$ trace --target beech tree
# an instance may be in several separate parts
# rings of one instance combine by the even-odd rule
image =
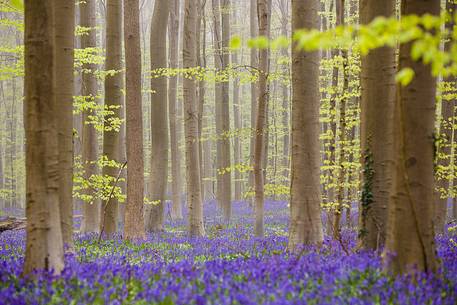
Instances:
[[[361,136],[363,177],[362,196],[360,205],[361,211],[361,221],[359,231],[359,238],[363,247],[367,249],[379,250],[384,244],[386,236],[387,214],[387,205],[394,175],[393,166],[393,128],[396,93],[396,57],[394,48],[385,47],[371,51],[367,56],[361,58]],[[367,24],[379,16],[391,17],[395,15],[395,1],[391,0],[382,2],[370,0],[365,0],[360,3],[360,23]]]
[[[211,149],[212,141],[209,136],[208,125],[208,114],[205,115],[205,110],[211,109],[209,104],[204,102],[207,100],[206,93],[206,89],[207,83],[204,78],[201,78],[198,83],[199,133],[199,137],[201,140],[199,143],[199,149],[201,165],[200,169],[202,184],[202,200],[205,202],[213,197],[214,193],[214,187],[212,179],[213,172],[212,155]],[[207,0],[200,0],[199,3],[197,27],[197,36],[198,40],[197,47],[197,65],[203,69],[207,69],[207,34],[207,22],[205,12]],[[206,133],[203,135],[204,129],[206,129]]]
[[[73,200],[72,196],[73,180],[73,106],[74,84],[74,52],[75,30],[75,2],[70,0],[64,0],[60,1],[54,1],[55,5],[54,23],[55,39],[55,73],[58,77],[55,78],[55,91],[58,131],[59,165],[59,187],[60,217],[63,241],[65,245],[71,249],[73,248]]]
[[[97,81],[95,73],[97,67],[95,63],[85,63],[83,67],[81,91],[86,103],[93,104],[82,112],[82,120],[83,124],[82,131],[82,160],[84,168],[84,179],[89,180],[91,176],[98,174],[97,166],[96,162],[98,157],[98,143],[97,132],[93,125],[88,123],[90,120],[90,116],[94,115],[95,111],[94,107],[98,102],[98,90]],[[96,14],[96,4],[95,0],[87,0],[80,3],[80,26],[88,30],[81,38],[81,48],[85,49],[97,47]],[[100,219],[101,203],[99,199],[95,199],[91,202],[85,202],[83,205],[83,218],[80,231],[84,233],[91,232],[99,232],[100,228]]]
[[[122,0],[112,0],[106,2],[106,55],[105,70],[113,72],[105,77],[105,106],[111,113],[104,121],[105,126],[103,136],[103,154],[108,160],[120,163],[122,159],[121,152],[120,132],[114,129],[110,128],[110,119],[116,119],[121,117],[121,108],[123,96],[121,90],[123,89],[122,58]],[[119,202],[113,195],[107,202],[103,204],[101,218],[104,233],[109,236],[117,232],[119,215],[118,217]],[[112,166],[105,166],[103,169],[103,175],[107,175],[115,179],[118,174],[119,168]]]
[[[337,172],[336,195],[336,207],[334,213],[333,226],[332,231],[334,239],[340,239],[341,235],[341,220],[344,207],[344,195],[345,189],[344,185],[347,170],[344,164],[345,158],[345,150],[347,135],[346,127],[347,127],[346,115],[348,98],[346,94],[349,86],[348,63],[348,49],[342,49],[335,52],[342,57],[341,71],[343,78],[343,84],[341,93],[338,89],[339,81],[338,75],[339,71],[337,67],[334,70],[335,75],[333,80],[335,89],[338,94],[339,104],[339,129],[338,134],[335,126],[334,140],[336,144],[338,135],[339,149],[339,157],[337,160],[335,152],[335,159],[338,170]],[[338,0],[335,2],[336,20],[335,26],[345,25],[345,6],[346,0]],[[336,95],[335,97],[335,109],[336,107]]]
[[[290,136],[289,123],[289,112],[290,107],[289,102],[289,93],[290,89],[284,80],[281,85],[282,97],[283,100],[282,105],[282,123],[284,131],[283,142],[283,160],[282,164],[284,168],[284,175],[287,179],[289,176],[289,164],[290,166],[289,157]],[[288,28],[289,26],[289,0],[280,0],[281,22],[281,35],[287,37],[289,34]],[[289,51],[286,47],[281,50],[281,55],[285,58],[289,58]],[[285,73],[289,73],[289,69],[285,69]]]
[[[222,193],[220,194],[219,199],[223,208],[225,222],[230,222],[232,211],[231,203],[232,195],[232,181],[230,140],[229,136],[230,132],[230,116],[229,93],[229,81],[222,82],[222,94],[220,114],[221,114],[221,134],[217,134],[221,139],[221,154],[219,156],[221,160],[219,166],[217,175],[221,178],[220,185]],[[220,4],[219,11],[221,15],[221,42],[220,47],[222,67],[224,71],[228,69],[230,62],[229,44],[230,40],[230,13],[231,5],[230,0],[220,0]],[[218,118],[215,122],[219,122]]]
[[[386,244],[384,259],[387,269],[395,273],[409,273],[417,271],[425,271],[432,272],[436,270],[438,265],[435,251],[433,222],[434,182],[434,146],[435,114],[436,80],[432,75],[430,66],[413,60],[411,56],[412,43],[400,45],[399,64],[399,69],[408,68],[413,69],[415,76],[408,86],[400,86],[395,106],[395,126],[394,130],[395,160],[395,166],[393,188],[388,205],[389,210]],[[425,14],[440,15],[440,1],[402,0],[402,16],[414,14],[421,16]]]
[[[253,168],[254,162],[254,150],[256,123],[256,115],[258,95],[258,86],[256,82],[252,81],[250,85],[251,112],[250,117],[250,125],[252,133],[250,140],[250,163]],[[258,29],[257,4],[257,0],[250,0],[250,37],[254,38],[258,36]],[[251,48],[250,53],[250,64],[252,72],[251,72],[254,76],[258,71],[258,49],[254,48]],[[252,170],[249,175],[249,188],[254,191],[254,173]]]
[[[242,127],[242,115],[240,91],[240,82],[239,78],[235,77],[233,81],[232,97],[232,101],[234,124],[235,132],[241,131]],[[243,191],[242,174],[239,170],[235,169],[234,176],[234,200],[241,200],[242,198]],[[242,163],[243,158],[242,155],[242,140],[238,136],[233,139],[233,162],[235,166]],[[231,62],[233,66],[239,65],[239,60],[237,52],[232,52],[231,57]],[[238,18],[237,10],[233,10],[233,18],[234,22],[237,22]]]
[[[189,209],[189,234],[192,236],[201,236],[205,235],[203,219],[203,206],[201,190],[200,168],[198,128],[198,111],[196,93],[196,79],[184,78],[183,83],[184,107],[184,119],[185,141],[187,198],[187,202]],[[190,0],[185,0],[184,5],[184,21],[183,44],[183,69],[195,68],[197,64],[197,48],[196,44],[197,40],[197,2]]]
[[[26,213],[27,219],[24,273],[28,274],[37,269],[52,271],[57,274],[61,272],[64,266],[62,231],[61,228],[59,199],[59,171],[59,148],[57,127],[59,118],[55,92],[55,57],[54,16],[55,2],[51,0],[36,1],[26,0],[24,4],[25,10],[25,58],[25,76],[24,80],[25,92],[24,119],[26,139]]]
[[[264,162],[265,148],[266,119],[267,115],[267,106],[269,95],[268,79],[269,69],[268,50],[266,48],[259,50],[259,70],[258,99],[256,115],[256,125],[254,141],[254,179],[255,201],[255,235],[261,238],[264,234],[264,180],[265,180],[263,167],[266,163]],[[257,7],[259,30],[259,36],[269,37],[269,25],[271,14],[271,8],[268,0],[257,0]]]
[[[164,207],[165,195],[168,177],[168,152],[169,140],[168,136],[167,79],[163,76],[158,76],[151,79],[151,116],[152,150],[150,189],[150,199],[153,203],[145,206],[145,225],[147,231],[161,231],[163,228],[164,216]],[[156,0],[154,7],[154,11],[151,24],[150,48],[151,70],[162,69],[167,68],[167,55],[166,42],[169,7],[168,0]]]
[[[127,200],[125,208],[124,233],[124,238],[129,240],[134,239],[141,239],[145,237],[145,233],[143,213],[144,189],[144,168],[143,145],[142,96],[141,95],[141,55],[140,38],[139,15],[139,0],[124,0],[124,47],[125,51],[126,115],[126,137],[128,140],[126,146],[127,164]]]
[[[198,142],[200,166],[200,180],[201,187],[202,201],[205,202],[205,184],[203,183],[204,171],[202,134],[203,130],[204,105],[205,103],[205,89],[206,83],[204,78],[200,78],[197,83],[197,91],[196,95],[197,99],[198,123],[198,132],[199,142]],[[197,14],[196,37],[196,44],[197,48],[196,52],[197,56],[197,66],[202,68],[206,68],[206,60],[205,56],[206,52],[206,32],[204,28],[202,33],[202,27],[206,25],[205,12],[206,0],[197,0]]]
[[[443,233],[445,226],[447,215],[447,209],[449,193],[448,190],[453,188],[454,182],[452,181],[454,157],[453,140],[454,125],[455,107],[455,95],[452,94],[456,83],[456,76],[448,76],[443,79],[443,89],[441,95],[441,113],[439,133],[439,138],[442,139],[441,143],[437,148],[437,164],[438,172],[441,167],[444,173],[436,173],[437,183],[436,201],[434,223],[436,233]],[[445,29],[451,33],[456,24],[453,17],[457,8],[457,4],[453,1],[446,1],[446,12],[449,14],[446,21]],[[452,48],[451,44],[451,40],[447,40],[444,44],[445,51],[450,52]],[[440,157],[443,153],[445,155]]]
[[[320,212],[321,195],[320,184],[320,150],[319,137],[320,133],[319,114],[320,103],[319,88],[319,52],[306,53],[293,47],[292,52],[292,133],[291,184],[291,196],[290,205],[291,221],[289,231],[289,249],[294,250],[298,245],[309,244],[320,244],[323,240],[323,233]],[[292,0],[292,32],[305,28],[309,29],[318,28],[318,15],[319,1],[315,0],[300,1]]]
[[[177,115],[177,96],[178,76],[173,76],[169,78],[168,91],[168,101],[169,121],[170,143],[171,167],[171,176],[172,180],[171,184],[172,200],[172,218],[177,219],[182,219],[181,191],[182,187],[181,168],[181,156],[179,146],[179,137]],[[178,50],[180,15],[180,0],[174,0],[170,2],[170,14],[168,30],[169,36],[169,67],[172,69],[177,68],[179,59]]]
[[[231,214],[231,182],[230,159],[230,142],[228,136],[230,126],[229,95],[229,81],[215,82],[215,100],[216,116],[217,152],[216,156],[217,164],[217,170],[216,174],[217,184],[217,201],[223,212],[224,218],[226,222],[230,220]],[[216,69],[220,72],[225,70],[228,66],[229,62],[228,43],[230,38],[229,27],[229,1],[225,0],[212,0],[213,18],[214,51]]]

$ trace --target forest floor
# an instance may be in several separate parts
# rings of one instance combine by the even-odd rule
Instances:
[[[0,236],[0,304],[159,304],[163,305],[218,304],[333,304],[444,304],[457,305],[457,245],[454,241],[452,233],[437,237],[438,253],[443,266],[437,275],[418,275],[416,279],[408,277],[392,277],[382,271],[381,258],[376,253],[356,251],[356,233],[348,229],[344,231],[342,241],[338,242],[327,239],[321,248],[308,248],[296,255],[290,255],[286,253],[288,213],[287,204],[280,202],[269,202],[266,206],[266,237],[262,239],[254,238],[252,212],[246,203],[234,203],[234,220],[228,228],[221,227],[221,217],[212,203],[205,210],[207,237],[192,239],[187,237],[185,231],[185,221],[167,221],[166,233],[149,235],[144,243],[128,243],[119,239],[98,241],[97,235],[77,235],[75,253],[66,255],[66,270],[58,277],[41,273],[32,280],[21,278],[26,233],[22,230],[4,232]]]

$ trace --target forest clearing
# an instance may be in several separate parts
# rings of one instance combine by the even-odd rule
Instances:
[[[451,0],[0,0],[0,304],[155,304],[159,305],[356,304],[457,304],[457,196],[456,187],[457,25],[457,3]]]

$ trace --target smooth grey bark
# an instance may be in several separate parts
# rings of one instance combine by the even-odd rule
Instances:
[[[152,144],[151,159],[150,199],[153,203],[145,206],[145,227],[148,232],[152,231],[157,232],[163,230],[164,216],[164,207],[168,174],[168,151],[169,147],[168,122],[167,78],[164,76],[159,76],[151,78],[151,89],[153,92],[151,95],[151,136]],[[169,10],[168,0],[155,0],[154,11],[151,22],[150,49],[151,71],[167,68],[167,54],[166,41]]]
[[[361,148],[363,156],[362,161],[363,170],[362,175],[363,182],[359,236],[361,244],[365,249],[378,250],[385,244],[387,217],[387,204],[393,177],[393,155],[393,127],[396,92],[396,84],[395,80],[396,70],[396,62],[395,49],[384,47],[371,52],[366,56],[362,58],[361,75]],[[360,4],[360,11],[361,23],[366,24],[379,16],[389,17],[395,15],[395,1],[386,1],[382,3],[374,0],[363,0]]]
[[[128,139],[126,147],[127,164],[127,200],[125,208],[124,233],[124,239],[130,240],[143,239],[145,235],[143,212],[144,190],[144,168],[143,145],[143,132],[141,82],[141,59],[140,36],[139,13],[139,4],[138,0],[124,0],[124,38],[125,60],[126,104],[126,138]]]
[[[255,135],[254,142],[254,180],[255,202],[255,237],[264,237],[264,185],[265,177],[264,173],[265,159],[265,152],[267,112],[267,108],[269,97],[269,89],[268,82],[269,68],[268,49],[261,49],[259,52],[259,67],[260,71],[258,87],[258,97]],[[257,0],[257,7],[259,27],[259,35],[269,37],[269,26],[271,15],[271,8],[268,0]]]
[[[55,1],[54,13],[55,33],[55,72],[58,77],[55,78],[55,86],[56,110],[58,114],[58,138],[59,160],[59,186],[60,216],[63,242],[69,249],[73,249],[73,200],[72,196],[73,186],[73,108],[74,82],[74,52],[75,30],[75,3],[71,0],[63,0],[59,1]]]
[[[203,219],[203,205],[201,191],[200,166],[198,135],[198,109],[196,91],[196,79],[184,78],[183,83],[184,107],[184,120],[185,138],[186,160],[187,203],[189,207],[189,234],[194,237],[205,235]],[[185,0],[184,13],[183,54],[183,69],[196,67],[197,63],[197,48],[196,44],[197,40],[197,6],[195,1]]]
[[[289,250],[295,250],[299,246],[313,244],[319,244],[323,242],[323,233],[321,217],[320,160],[320,145],[319,141],[320,131],[319,116],[320,106],[319,83],[319,52],[305,52],[292,46],[292,131],[291,186],[291,198],[290,202],[291,220],[289,232]],[[292,0],[292,32],[304,28],[313,29],[319,26],[318,12],[319,0],[310,0],[306,1]]]
[[[410,68],[414,70],[415,76],[408,86],[398,88],[395,113],[394,141],[395,176],[388,206],[388,225],[384,261],[387,271],[400,274],[422,272],[435,272],[438,267],[434,237],[433,218],[434,186],[434,145],[435,117],[436,78],[432,76],[431,66],[412,60],[411,55],[412,43],[400,45],[399,62],[399,69]],[[402,0],[402,15],[407,16],[413,14],[420,16],[426,14],[438,16],[440,12],[440,1]]]
[[[105,70],[110,71],[114,71],[114,74],[107,75],[105,79],[105,108],[113,112],[109,117],[105,117],[105,125],[103,136],[103,155],[110,160],[114,160],[120,164],[122,161],[121,151],[120,132],[111,129],[109,120],[120,118],[122,109],[121,108],[123,96],[122,91],[123,80],[122,65],[122,0],[109,0],[106,4],[106,53]],[[104,202],[102,207],[101,218],[104,234],[111,236],[117,231],[119,216],[118,217],[119,204],[118,199],[111,197],[107,203]],[[119,168],[108,166],[103,167],[103,175],[107,175],[115,179],[118,174]]]
[[[59,197],[59,159],[57,123],[57,109],[54,90],[55,72],[54,52],[55,48],[54,33],[54,8],[55,2],[51,0],[36,1],[32,0],[26,0],[24,4],[25,10],[25,55],[25,72],[24,85],[25,89],[24,120],[25,133],[27,138],[26,149],[26,215],[27,219],[26,232],[26,245],[24,267],[23,274],[29,274],[38,269],[51,271],[58,275],[64,268],[64,255],[60,216]]]
[[[94,162],[98,157],[98,138],[96,129],[90,124],[85,123],[89,121],[89,117],[95,113],[93,109],[83,110],[82,117],[83,122],[82,139],[82,160],[84,168],[84,178],[88,180],[92,176],[98,174],[97,166]],[[97,36],[96,27],[96,5],[95,0],[86,0],[85,3],[80,3],[80,25],[88,29],[88,34],[81,36],[81,48],[95,48],[97,45],[96,40]],[[84,233],[91,232],[99,232],[100,228],[100,221],[101,203],[99,199],[94,199],[92,203],[85,202],[83,206],[83,218],[80,231]],[[88,102],[98,103],[97,97],[98,93],[97,79],[94,73],[97,69],[97,65],[93,63],[83,65],[84,70],[82,77],[82,94]]]
[[[178,76],[172,76],[169,80],[168,97],[169,119],[170,141],[171,169],[171,173],[172,181],[171,185],[172,197],[172,211],[171,215],[173,219],[183,219],[182,211],[181,194],[182,189],[181,166],[181,153],[179,147],[177,108],[177,96]],[[180,16],[179,12],[180,4],[180,0],[172,0],[170,4],[169,32],[169,67],[172,69],[178,68],[178,49]]]

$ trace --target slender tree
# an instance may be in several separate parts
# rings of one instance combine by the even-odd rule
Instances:
[[[344,164],[346,155],[345,153],[347,134],[347,120],[346,115],[348,98],[346,94],[349,88],[348,55],[348,49],[341,49],[340,52],[343,62],[341,68],[343,79],[343,84],[341,93],[339,95],[339,131],[337,135],[335,132],[335,144],[338,139],[339,145],[339,154],[337,162],[338,165],[336,203],[336,208],[334,212],[334,217],[332,233],[335,239],[340,239],[341,235],[341,220],[344,207],[344,196],[345,190],[344,183],[346,179],[347,169]],[[337,0],[335,5],[336,13],[336,25],[345,25],[345,6],[346,0]],[[337,79],[336,83],[338,84],[338,76],[335,78]]]
[[[440,137],[444,140],[438,148],[438,156],[443,153],[445,157],[438,158],[438,168],[444,169],[444,175],[439,177],[437,184],[437,197],[435,211],[435,217],[434,221],[436,233],[441,233],[444,231],[447,214],[447,203],[448,199],[447,190],[453,186],[452,179],[450,178],[453,174],[452,166],[454,162],[453,135],[454,129],[455,95],[452,94],[456,86],[456,76],[450,76],[443,79],[444,90],[441,94],[442,98],[440,125]],[[454,1],[446,1],[446,10],[449,15],[445,25],[447,31],[451,33],[456,24],[453,17],[456,11],[457,5]],[[450,39],[443,44],[446,52],[451,52],[452,40]],[[447,194],[443,196],[443,190]]]
[[[221,163],[222,161],[222,140],[221,142],[222,134],[222,101],[223,97],[222,94],[222,82],[215,82],[214,87],[214,104],[215,114],[216,136],[216,198],[218,207],[223,209],[223,177],[219,174],[219,170],[223,167]],[[213,38],[214,60],[215,69],[219,74],[222,70],[222,40],[220,6],[220,0],[212,0],[212,9],[213,25],[212,30]]]
[[[58,115],[58,136],[59,158],[59,189],[60,215],[63,241],[71,250],[73,247],[73,200],[72,196],[73,178],[73,106],[74,84],[74,67],[75,15],[75,5],[74,1],[68,0],[54,1],[55,7],[54,21],[55,23],[55,75],[59,75],[55,79],[55,88],[56,108]]]
[[[290,89],[285,80],[281,82],[282,101],[282,123],[284,132],[283,143],[283,160],[282,165],[284,168],[284,175],[287,179],[289,176],[289,152],[290,140],[289,117],[289,93]],[[288,32],[289,21],[289,0],[280,0],[281,22],[281,35],[287,38],[289,31]],[[289,51],[286,47],[281,50],[281,56],[285,58],[289,58]],[[289,67],[285,67],[285,73],[287,76],[290,72]]]
[[[196,95],[196,79],[184,78],[183,83],[184,105],[184,118],[186,161],[186,168],[187,200],[189,208],[189,232],[191,236],[203,236],[205,233],[203,219],[203,205],[201,191],[200,168],[199,148],[198,143],[198,111]],[[185,0],[184,13],[183,56],[183,68],[187,69],[196,67],[197,61],[196,31],[197,27],[197,6],[194,0]]]
[[[387,268],[395,273],[408,273],[418,271],[435,271],[438,265],[435,252],[433,220],[434,179],[434,148],[435,112],[436,80],[432,75],[430,66],[411,60],[411,43],[400,46],[399,65],[400,70],[407,67],[414,70],[415,76],[411,83],[404,87],[399,87],[396,104],[394,136],[395,141],[395,175],[388,208],[389,213],[387,234],[384,260]],[[402,0],[402,15],[406,16],[413,14],[420,16],[424,14],[439,15],[440,11],[440,1]]]
[[[0,139],[0,189],[4,189],[5,188],[4,169],[3,171],[4,161],[4,143],[3,139]],[[0,198],[0,209],[3,210],[4,210],[6,206],[5,205],[6,201],[5,198]],[[3,89],[3,81],[1,81],[0,84],[0,91],[3,97],[4,92]]]
[[[205,108],[207,112],[209,105],[205,107],[206,93],[206,82],[203,77],[199,82],[198,92],[199,102],[199,136],[201,140],[199,148],[200,149],[200,153],[202,180],[202,198],[204,202],[213,197],[214,194],[212,176],[213,169],[212,166],[211,151],[212,141],[208,134],[208,115],[205,115]],[[206,48],[207,42],[206,38],[207,22],[205,14],[206,0],[201,0],[199,7],[199,21],[197,26],[197,30],[201,37],[200,40],[198,53],[199,55],[198,60],[198,64],[202,69],[206,69],[207,65],[207,57]],[[202,133],[206,130],[205,134]]]
[[[251,110],[250,117],[250,125],[252,133],[250,140],[250,163],[253,167],[254,163],[254,144],[255,140],[256,120],[257,114],[256,116],[258,93],[258,86],[256,82],[252,81],[250,85]],[[258,36],[258,30],[257,7],[257,0],[250,0],[250,37],[254,38]],[[254,48],[251,48],[250,53],[250,63],[252,74],[256,75],[258,71],[258,50]],[[249,177],[249,188],[254,191],[254,173],[255,172],[251,171]]]
[[[264,176],[263,167],[265,164],[264,160],[265,148],[265,141],[267,109],[267,105],[269,98],[268,76],[269,72],[268,49],[261,49],[259,52],[259,65],[260,71],[258,89],[259,93],[258,97],[257,112],[254,147],[254,173],[255,207],[255,235],[261,238],[264,234]],[[271,10],[268,0],[257,0],[257,6],[259,29],[259,36],[269,37],[269,26],[271,14]]]
[[[216,175],[217,187],[217,200],[219,205],[222,209],[225,221],[229,221],[231,216],[231,171],[226,169],[230,168],[230,146],[228,134],[230,128],[229,121],[229,83],[225,81],[215,83],[215,101],[216,115],[217,151],[216,155],[217,171]],[[223,71],[228,67],[229,55],[226,48],[229,37],[228,13],[224,13],[227,9],[225,6],[229,4],[227,0],[212,0],[213,18],[213,33],[215,64],[216,68],[219,72]]]
[[[289,249],[294,250],[298,245],[309,244],[320,244],[323,240],[322,222],[320,216],[321,191],[320,186],[320,152],[319,137],[320,133],[319,114],[320,107],[319,84],[319,52],[306,53],[292,47],[292,134],[291,183],[291,199],[290,203],[291,213],[291,222],[289,232]],[[319,0],[310,0],[306,1],[292,0],[292,32],[305,28],[309,29],[318,28],[319,24],[318,14]]]
[[[152,151],[150,189],[150,200],[154,203],[145,207],[145,223],[147,231],[161,231],[163,228],[164,216],[164,206],[166,189],[168,177],[168,151],[169,145],[168,130],[167,87],[167,79],[163,76],[151,78],[151,81],[151,113]],[[167,67],[167,55],[166,42],[169,7],[168,0],[156,0],[154,7],[154,11],[151,24],[150,48],[151,70],[163,69]]]
[[[386,237],[387,207],[393,174],[393,128],[396,93],[396,84],[395,80],[396,70],[396,62],[395,49],[386,47],[374,50],[362,58],[361,75],[361,133],[363,181],[359,235],[362,246],[366,249],[378,250],[383,247]],[[368,24],[375,18],[379,16],[389,17],[394,15],[396,2],[392,0],[381,2],[373,0],[363,0],[360,4],[360,13],[361,23]]]
[[[144,221],[143,214],[144,188],[144,172],[143,139],[142,102],[141,91],[141,58],[140,37],[139,14],[139,0],[124,0],[124,34],[126,93],[126,138],[128,139],[126,152],[128,164],[127,173],[127,200],[125,209],[124,236],[125,239],[141,239],[145,237]]]
[[[230,221],[232,212],[231,205],[232,194],[231,161],[230,138],[229,139],[230,127],[230,117],[229,94],[229,81],[224,81],[222,84],[221,112],[221,134],[217,135],[221,137],[221,154],[219,155],[221,159],[219,169],[223,170],[217,174],[221,179],[220,183],[222,193],[220,195],[221,205],[223,208],[223,214],[226,222]],[[228,69],[230,62],[229,44],[230,40],[230,11],[231,7],[230,0],[220,0],[220,6],[219,11],[221,15],[221,56],[222,68],[224,71]]]
[[[328,148],[328,159],[326,160],[330,166],[328,172],[330,177],[329,181],[331,185],[328,190],[327,203],[333,205],[335,202],[337,188],[336,184],[337,170],[336,158],[337,150],[337,113],[336,109],[337,105],[337,97],[339,85],[339,73],[340,69],[339,65],[334,65],[332,71],[330,86],[332,91],[329,95],[330,100],[329,103],[329,112],[330,126],[327,127],[330,131],[331,136],[326,145]],[[335,7],[335,14],[341,18],[335,18],[335,27],[340,26],[342,21],[341,14],[341,4],[337,6],[337,2],[342,0],[337,0],[333,1],[330,1],[330,6],[328,11],[333,13],[334,7]],[[327,220],[326,226],[328,234],[333,233],[333,218],[332,211],[330,208],[327,214]],[[340,56],[341,52],[339,48],[333,48],[330,53],[331,58],[335,60],[337,56]]]
[[[82,141],[82,160],[84,167],[85,179],[89,180],[91,176],[98,174],[97,166],[95,162],[98,157],[98,145],[96,129],[91,124],[87,124],[90,116],[94,114],[93,106],[83,111],[82,118],[83,122]],[[81,45],[82,49],[95,48],[97,45],[96,16],[96,0],[88,0],[80,3],[80,25],[89,31],[81,37]],[[95,63],[88,63],[83,65],[82,86],[82,93],[86,103],[96,104],[98,92],[97,81],[95,73],[97,66]],[[94,198],[93,202],[83,204],[83,218],[81,228],[81,232],[99,232],[100,228],[100,211],[101,205],[100,200]]]
[[[26,236],[26,246],[24,268],[24,273],[29,274],[36,269],[53,270],[56,274],[60,273],[64,266],[62,233],[61,228],[59,199],[59,162],[57,110],[54,89],[55,72],[54,67],[55,42],[54,37],[54,1],[50,0],[37,1],[27,0],[23,3],[25,7],[25,98],[25,109],[24,118],[26,139],[26,213],[27,219]]]
[[[172,197],[172,212],[171,214],[173,219],[182,219],[181,192],[182,187],[181,170],[181,155],[180,153],[177,127],[177,92],[178,76],[173,76],[169,78],[168,91],[169,124],[170,136],[171,173],[172,181],[171,185]],[[172,69],[178,68],[178,64],[179,58],[178,54],[179,28],[180,21],[179,20],[180,12],[179,14],[180,0],[174,0],[170,2],[169,35],[169,67]]]
[[[232,101],[234,124],[235,131],[240,131],[242,128],[241,101],[240,94],[240,82],[239,78],[235,77],[233,81],[233,92]],[[233,163],[236,165],[242,163],[242,142],[240,136],[235,136],[233,143]],[[235,169],[234,176],[234,200],[241,200],[243,191],[242,184],[242,174],[239,170]],[[232,65],[235,66],[239,64],[238,52],[232,52],[231,57]],[[233,19],[236,23],[238,19],[238,14],[237,10],[233,9]]]
[[[202,139],[203,125],[204,110],[205,98],[205,88],[206,84],[204,78],[201,78],[197,84],[197,98],[198,120],[199,148],[200,170],[202,201],[205,202],[205,185],[203,182],[204,173],[203,158],[203,143]],[[196,31],[197,35],[196,41],[197,49],[197,66],[202,68],[206,68],[206,60],[205,56],[206,52],[206,32],[203,28],[206,22],[205,17],[205,12],[206,0],[197,0],[197,27]]]
[[[105,120],[105,125],[103,137],[103,153],[108,159],[120,163],[122,158],[121,153],[120,132],[110,127],[110,119],[117,119],[121,117],[122,93],[122,51],[122,0],[111,0],[106,2],[106,55],[105,70],[113,72],[105,77],[105,106],[111,113]],[[108,202],[103,203],[101,216],[103,225],[104,232],[108,237],[116,232],[118,224],[118,213],[119,205],[118,201],[115,197],[111,197]],[[112,166],[105,166],[103,169],[103,174],[115,178],[117,177],[119,169]]]

